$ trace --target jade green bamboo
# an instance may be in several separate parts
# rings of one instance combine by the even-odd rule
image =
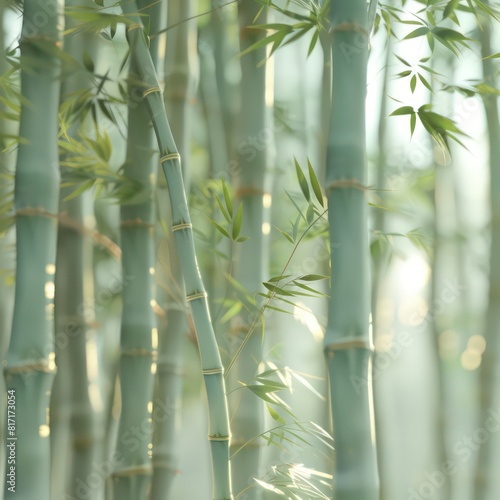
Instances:
[[[242,234],[249,237],[249,241],[240,245],[236,260],[234,276],[251,296],[262,290],[262,282],[266,280],[269,272],[269,223],[271,198],[269,185],[268,164],[270,145],[269,140],[260,147],[252,146],[248,138],[262,137],[264,132],[269,131],[273,105],[272,92],[265,84],[271,64],[258,65],[266,56],[266,47],[248,53],[241,60],[241,74],[240,92],[243,97],[241,104],[241,112],[244,117],[239,131],[237,197],[241,200],[243,213]],[[240,385],[239,381],[250,384],[255,379],[262,356],[260,335],[251,335],[245,347],[245,354],[237,359],[230,377],[232,394],[229,400],[232,423],[231,427],[233,439],[231,449],[231,454],[255,436],[260,435],[263,430],[264,409],[262,401],[254,394],[248,390],[232,391]],[[255,440],[251,446],[245,447],[232,461],[234,491],[240,492],[253,483],[253,478],[258,477],[262,444],[261,440]],[[243,51],[265,36],[262,31],[249,28],[254,22],[263,23],[263,16],[259,16],[260,6],[257,2],[242,2],[238,6],[240,37],[240,50]],[[237,317],[235,332],[246,334],[250,326],[245,317]],[[255,499],[261,498],[261,488],[252,488],[247,491],[248,498]]]
[[[169,24],[177,25],[167,33],[167,44],[165,52],[165,78],[164,97],[166,109],[169,116],[175,116],[175,123],[171,124],[174,139],[178,145],[179,153],[185,161],[188,157],[187,151],[190,147],[190,140],[180,140],[181,137],[187,138],[191,136],[193,103],[196,95],[198,74],[197,35],[197,24],[193,21],[185,21],[192,18],[196,8],[194,0],[185,0],[181,2],[173,1],[168,2],[168,14]],[[189,192],[191,172],[183,166],[183,172],[184,182],[188,194]]]
[[[224,124],[224,118],[218,93],[212,31],[209,25],[200,30],[199,43],[200,69],[200,93],[205,117],[208,140],[208,146],[210,157],[210,177],[214,179],[225,178],[228,174],[227,139]],[[229,241],[219,242],[220,233],[213,225],[210,229],[210,246],[211,254],[206,266],[208,279],[206,284],[208,293],[210,310],[215,324],[220,316],[221,308],[216,299],[224,297],[227,283],[221,270],[229,271],[229,266],[217,254],[214,250],[222,251],[226,255],[230,254]],[[212,211],[219,211],[215,197],[212,201]],[[228,333],[220,330],[225,326],[219,325],[219,338]]]
[[[480,371],[480,422],[484,423],[492,409],[496,408],[498,389],[496,373],[500,356],[500,337],[498,333],[498,326],[500,322],[500,296],[498,292],[500,288],[500,261],[498,257],[500,253],[500,129],[498,105],[496,95],[483,95],[486,117],[489,148],[490,186],[491,234],[489,284],[488,304],[486,313],[484,335],[487,347],[483,355]],[[479,500],[486,500],[495,496],[492,487],[498,474],[497,465],[498,454],[494,451],[494,440],[490,438],[480,445],[475,480],[475,490],[474,499]],[[496,88],[496,77],[498,70],[495,59],[484,59],[492,53],[491,46],[492,30],[491,21],[483,21],[482,43],[483,69],[483,77],[486,84]]]
[[[226,139],[225,144],[227,157],[234,161],[238,115],[240,108],[240,91],[238,74],[240,70],[237,58],[238,52],[237,36],[231,35],[236,32],[237,18],[232,7],[227,5],[228,1],[212,0],[213,11],[211,15],[209,27],[213,40],[216,84],[224,126]]]
[[[122,462],[114,471],[114,499],[146,500],[149,496],[152,470],[151,461],[152,426],[146,425],[150,418],[153,389],[153,333],[157,325],[153,308],[155,299],[154,280],[155,253],[153,192],[156,175],[156,156],[153,131],[146,104],[142,96],[144,89],[138,69],[136,54],[132,51],[128,86],[129,96],[127,149],[123,174],[136,185],[133,196],[122,204],[120,212],[120,234],[122,254],[122,271],[124,276],[132,276],[133,280],[122,291],[123,304],[121,329],[119,375],[122,406],[118,431],[117,450]],[[150,5],[147,1],[137,3],[142,13],[150,16],[150,29],[156,30],[156,24],[164,14],[161,3]],[[160,44],[151,44],[150,49],[152,61],[157,68]],[[127,437],[134,429],[142,429],[134,446]]]
[[[90,291],[93,287],[86,276],[86,265],[84,235],[80,228],[84,226],[83,195],[66,200],[74,188],[62,188],[61,193],[60,211],[71,220],[73,224],[60,224],[58,228],[58,236],[55,281],[55,314],[56,338],[61,340],[56,344],[56,360],[59,371],[56,376],[51,403],[51,411],[60,416],[62,428],[57,430],[65,437],[64,418],[69,417],[69,450],[61,450],[63,466],[68,468],[65,474],[54,475],[55,480],[66,482],[65,493],[76,497],[80,481],[88,477],[93,471],[93,463],[97,456],[97,451],[102,438],[99,422],[101,414],[101,401],[97,383],[89,373],[89,364],[97,364],[95,331],[89,327],[89,318],[85,316],[82,304],[87,303]],[[72,93],[88,91],[92,84],[89,74],[82,64],[83,69],[68,71],[63,80],[60,99],[64,102]],[[76,62],[82,63],[84,53],[94,55],[91,38],[87,33],[66,35],[64,42],[65,50]],[[66,134],[71,140],[77,140],[83,124],[77,116]],[[54,456],[57,451],[53,455],[53,467],[59,467],[61,458]],[[66,27],[72,26],[71,18],[66,18]],[[66,5],[76,6],[73,0]]]
[[[166,237],[162,220],[172,221],[172,216],[167,205],[168,195],[164,179],[157,183],[157,195],[159,207],[159,222],[157,232],[159,236],[158,297],[159,305],[164,312],[159,322],[158,339],[158,354],[154,406],[166,408],[169,414],[163,421],[154,423],[153,446],[153,475],[151,495],[152,500],[160,500],[171,498],[173,482],[178,473],[179,465],[179,458],[177,434],[179,430],[182,390],[183,340],[188,327],[184,285],[177,250],[171,234]],[[166,89],[171,84],[175,89],[165,95],[166,108],[178,118],[172,125],[172,132],[180,151],[185,153],[184,159],[189,163],[189,157],[191,134],[190,119],[193,96],[192,53],[193,48],[191,40],[196,25],[192,22],[187,22],[174,28],[167,36],[168,42],[165,60],[166,76]],[[181,3],[169,1],[168,19],[171,24],[190,17],[193,9],[191,0]],[[184,162],[183,171],[187,170]]]
[[[151,500],[163,500],[172,498],[172,487],[179,470],[178,433],[182,391],[183,339],[187,328],[184,286],[177,253],[171,238],[168,242],[163,238],[159,251],[163,256],[160,260],[160,267],[167,267],[167,284],[158,283],[160,290],[163,286],[168,287],[168,295],[158,292],[159,303],[164,312],[159,320],[158,331],[158,343],[157,366],[153,405],[153,415],[161,415],[162,418],[154,419],[153,442],[153,474],[151,492]]]
[[[378,500],[379,491],[370,371],[371,367],[372,341],[369,329],[370,301],[369,251],[367,217],[367,202],[365,198],[367,171],[365,127],[365,103],[368,45],[367,22],[367,5],[365,0],[332,0],[329,13],[333,35],[332,44],[333,69],[332,82],[332,107],[328,146],[327,173],[328,215],[330,227],[331,266],[332,270],[331,293],[328,309],[328,323],[324,343],[329,378],[335,449],[334,497],[338,500]],[[357,380],[368,380],[360,387],[352,382]]]
[[[376,168],[376,184],[378,191],[378,195],[383,201],[383,194],[386,189],[387,161],[387,128],[388,100],[389,67],[392,55],[391,46],[391,37],[388,36],[386,51],[386,55],[380,101],[380,110],[377,134],[378,144],[378,154]],[[375,342],[383,330],[378,313],[379,303],[383,285],[383,275],[388,266],[389,254],[382,243],[372,257],[373,268],[372,285],[372,331]],[[384,446],[385,442],[383,438],[384,425],[383,420],[384,411],[382,400],[377,401],[378,385],[376,381],[373,388],[375,397],[374,411],[376,424],[377,442],[377,453],[380,481],[380,497],[384,498],[386,485],[390,478],[385,476],[386,465],[388,458]],[[381,234],[377,237],[383,238],[383,234],[386,230],[386,211],[382,209],[375,209],[373,229]],[[378,354],[375,350],[374,355],[375,361]],[[381,206],[385,206],[382,200]]]
[[[176,245],[180,258],[188,300],[191,306],[200,351],[207,394],[209,414],[209,437],[212,453],[213,487],[212,500],[232,500],[229,457],[229,423],[222,364],[211,322],[206,295],[199,271],[195,251],[193,234],[183,181],[179,155],[171,132],[163,103],[162,95],[153,62],[149,53],[146,40],[140,20],[135,14],[136,10],[135,2],[127,2],[121,4],[125,13],[131,15],[135,23],[129,26],[127,32],[128,41],[136,60],[141,79],[148,85],[144,94],[155,131],[161,155],[160,161],[167,181],[173,220],[173,231]]]
[[[443,202],[446,198],[444,191],[449,183],[450,166],[434,164],[435,173],[434,188],[431,194],[434,212],[433,245],[432,265],[430,289],[431,297],[430,303],[434,304],[439,300],[440,286],[440,274],[446,254],[445,238],[442,227],[447,218],[447,207]],[[446,392],[445,367],[440,354],[440,344],[439,340],[442,332],[442,318],[435,312],[432,316],[431,328],[432,342],[432,355],[436,373],[435,426],[435,438],[432,443],[434,447],[437,463],[445,463],[448,459],[448,454],[446,440],[447,429],[446,420],[446,412],[448,396]],[[451,500],[451,480],[446,480],[441,488],[442,500]],[[445,65],[453,71],[454,58],[451,52],[444,61]],[[435,65],[435,56],[428,62],[432,69]],[[431,93],[431,105],[435,97]],[[451,112],[452,107],[449,103],[448,107]]]
[[[21,89],[24,100],[22,104],[19,136],[25,140],[19,143],[15,177],[16,245],[16,284],[14,314],[5,374],[8,391],[15,391],[15,430],[9,436],[18,438],[7,442],[15,447],[15,481],[5,483],[5,498],[50,500],[50,449],[48,411],[50,393],[55,371],[53,348],[53,304],[57,219],[59,193],[58,141],[58,118],[60,61],[57,52],[60,45],[63,21],[60,15],[61,3],[46,4],[36,0],[25,0],[23,8],[23,25],[20,43],[21,53]],[[42,16],[47,22],[40,23]],[[12,465],[7,464],[7,473]]]

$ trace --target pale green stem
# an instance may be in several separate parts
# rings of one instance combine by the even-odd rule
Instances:
[[[55,49],[60,45],[63,20],[60,15],[62,4],[56,3],[47,4],[38,0],[25,0],[24,5],[22,35],[20,40],[21,56],[21,91],[25,100],[22,104],[19,136],[27,141],[19,143],[15,179],[16,243],[16,287],[11,339],[5,369],[7,389],[16,392],[15,412],[16,460],[16,483],[14,488],[5,482],[5,498],[20,500],[38,499],[50,500],[50,447],[48,413],[50,394],[55,371],[53,348],[53,295],[59,190],[58,137],[58,118],[60,61]],[[47,20],[43,24],[37,21],[42,17]]]
[[[153,308],[155,303],[154,276],[155,257],[153,188],[155,183],[157,159],[154,142],[154,134],[145,100],[141,97],[145,89],[141,78],[136,55],[132,51],[128,85],[129,95],[127,153],[124,169],[124,174],[137,185],[137,190],[132,199],[122,205],[120,214],[121,224],[120,231],[122,254],[122,274],[132,278],[122,292],[123,300],[121,334],[121,354],[119,372],[122,406],[118,432],[117,452],[121,463],[114,472],[114,500],[148,500],[151,486],[152,425],[149,405],[153,398],[153,332],[157,325]],[[161,2],[151,6],[147,0],[138,3],[142,13],[150,16],[151,28],[154,32],[163,13]],[[156,69],[159,58],[159,42],[150,46],[151,56]]]
[[[500,357],[500,337],[498,333],[498,326],[500,322],[500,261],[498,257],[500,253],[500,134],[499,114],[497,99],[495,95],[483,96],[485,108],[489,143],[490,183],[491,232],[488,308],[486,312],[484,335],[487,347],[483,355],[480,370],[480,426],[490,417],[490,412],[497,408],[496,404],[498,391],[498,361]],[[480,445],[475,482],[475,500],[487,500],[496,496],[492,489],[497,474],[498,454],[494,448],[494,441],[491,437]],[[486,19],[483,23],[482,44],[483,68],[483,78],[487,85],[496,86],[497,66],[494,59],[483,59],[492,54],[491,46],[492,26]]]
[[[367,6],[365,0],[332,0],[329,14],[333,31],[332,54],[334,65],[332,84],[332,109],[329,136],[327,170],[328,217],[330,224],[330,239],[332,275],[327,327],[324,343],[329,377],[335,452],[334,497],[338,500],[378,500],[379,489],[370,370],[373,346],[369,330],[370,300],[370,284],[367,203],[365,192],[367,177],[365,107],[368,47],[367,24]]]

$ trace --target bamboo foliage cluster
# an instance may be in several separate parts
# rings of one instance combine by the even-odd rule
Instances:
[[[496,39],[500,6],[483,0],[407,1],[346,0],[132,1],[24,0],[23,5],[1,4],[0,151],[0,331],[6,394],[3,407],[5,498],[167,500],[187,497],[217,500],[291,498],[357,500],[440,498],[466,500],[460,492],[473,488],[478,500],[495,498],[500,460],[492,427],[498,395],[498,192],[499,131]],[[484,112],[461,116],[454,107],[482,100]],[[464,166],[471,152],[484,163],[474,180]],[[460,54],[478,62],[469,79],[462,79]],[[414,154],[406,171],[402,163],[416,151],[425,159],[417,166]],[[471,214],[463,215],[461,198],[470,200]],[[485,139],[471,126],[485,122]],[[489,186],[488,197],[468,186]],[[466,452],[471,459],[466,467],[457,463]],[[20,33],[12,19],[22,14]],[[416,416],[403,418],[405,404]],[[469,441],[451,441],[469,432]],[[476,264],[488,254],[488,267]]]

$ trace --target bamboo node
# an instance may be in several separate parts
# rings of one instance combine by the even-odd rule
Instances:
[[[188,302],[202,298],[206,298],[207,296],[206,292],[200,292],[196,293],[189,295],[186,296],[186,299]]]
[[[202,370],[202,374],[205,375],[213,375],[222,374],[224,373],[224,369],[221,367],[222,368],[204,369]]]
[[[326,354],[331,355],[336,351],[340,350],[344,350],[354,348],[366,349],[371,351],[375,350],[373,344],[369,341],[362,339],[341,339],[341,340],[328,344],[324,349]]]
[[[230,437],[229,435],[225,436],[219,435],[208,435],[208,437],[209,441],[222,442],[228,442],[230,441]]]
[[[21,216],[38,216],[56,219],[58,218],[58,215],[50,212],[40,207],[27,207],[16,210],[15,215],[16,217]]]
[[[21,364],[9,366],[6,364],[2,363],[4,366],[4,370],[5,374],[24,374],[37,372],[42,373],[56,373],[56,368],[55,364],[50,362],[46,360],[37,360],[35,361],[29,362]]]
[[[134,349],[130,349],[122,350],[121,352],[121,356],[154,356],[154,351],[142,348],[138,348]]]
[[[142,29],[142,25],[138,23],[131,23],[127,28],[127,32],[129,32],[135,29]]]
[[[142,219],[137,218],[135,219],[131,219],[125,220],[120,222],[120,227],[141,227],[154,228],[154,224],[152,224],[142,220]]]
[[[368,38],[369,34],[366,29],[362,26],[356,23],[349,23],[345,22],[347,23],[342,23],[332,27],[330,31],[333,33],[336,32],[345,32],[354,31],[362,34]]]
[[[165,163],[163,162],[174,160],[179,160],[179,162],[181,158],[179,153],[175,152],[173,153],[171,153],[167,154],[160,158],[160,163]]]
[[[170,471],[176,476],[181,474],[182,471],[176,468],[175,465],[171,464],[167,462],[157,461],[153,461],[153,468],[156,469],[161,469],[165,470]]]
[[[180,223],[180,224],[173,225],[171,229],[172,231],[173,232],[184,229],[188,229],[192,228],[192,224],[190,223]]]
[[[357,189],[362,191],[366,191],[372,189],[369,187],[364,185],[356,179],[340,179],[328,183],[326,187],[327,192],[331,191],[335,189],[350,188]]]
[[[127,477],[139,475],[152,475],[152,467],[148,464],[143,465],[133,466],[120,470],[113,472],[113,477]]]
[[[153,87],[149,89],[148,89],[143,93],[143,97],[145,97],[150,94],[157,92],[160,92],[161,94],[161,89],[158,87]]]
[[[251,186],[247,186],[249,187],[241,187],[236,190],[236,198],[241,198],[245,196],[262,196],[268,195],[272,194],[261,189]]]

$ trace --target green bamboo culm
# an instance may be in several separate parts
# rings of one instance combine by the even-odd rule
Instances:
[[[242,96],[241,113],[245,118],[239,131],[241,140],[238,150],[237,198],[241,201],[243,217],[242,234],[249,237],[249,241],[238,248],[239,252],[235,268],[235,277],[252,297],[262,289],[262,282],[266,280],[269,272],[269,228],[271,196],[269,184],[268,165],[270,140],[264,133],[269,132],[272,109],[272,91],[266,87],[266,78],[270,63],[259,65],[266,57],[266,48],[262,47],[241,57],[241,69],[242,75],[240,87]],[[240,492],[252,485],[258,474],[261,457],[262,442],[254,437],[264,432],[264,408],[262,400],[250,391],[246,389],[233,392],[229,398],[233,437],[231,455],[252,439],[251,445],[241,449],[232,461],[233,483],[236,492]],[[232,391],[240,386],[239,381],[252,384],[258,372],[258,365],[262,357],[261,335],[251,335],[244,348],[244,354],[235,361],[234,370],[229,376]],[[257,17],[261,8],[257,2],[241,2],[238,7],[240,34],[240,49],[243,51],[264,37],[264,32],[251,29],[252,23],[265,23],[264,15]],[[252,321],[243,316],[236,318],[233,334],[246,334]],[[254,487],[245,491],[248,498],[254,500],[261,498],[262,488]],[[256,147],[248,142],[247,138],[259,138],[265,137],[266,141]]]
[[[500,253],[500,127],[497,97],[493,94],[483,96],[485,109],[489,144],[491,233],[489,284],[489,292],[484,333],[487,347],[484,352],[480,369],[480,426],[490,417],[490,412],[496,408],[498,389],[498,361],[500,357],[500,337],[497,332],[500,321],[500,261],[498,257]],[[494,486],[497,482],[496,478],[498,474],[497,461],[498,454],[494,448],[494,440],[490,438],[480,445],[475,480],[475,500],[487,500],[495,496]],[[497,64],[494,59],[484,59],[492,53],[491,45],[492,31],[492,25],[490,20],[484,20],[482,33],[483,79],[488,86],[496,87]]]
[[[123,11],[133,19],[134,23],[128,26],[127,36],[131,50],[134,55],[141,79],[148,84],[144,94],[155,131],[161,155],[160,160],[166,179],[169,192],[173,223],[172,228],[184,278],[187,299],[190,304],[198,340],[207,394],[209,415],[209,437],[212,455],[213,485],[212,500],[232,500],[229,454],[229,443],[230,439],[228,414],[222,363],[210,317],[207,300],[196,258],[193,234],[182,174],[180,159],[169,125],[163,102],[162,94],[152,59],[149,52],[144,32],[139,17],[135,14],[136,10],[135,2],[126,1],[122,5]]]
[[[53,305],[58,203],[59,199],[58,120],[60,61],[58,55],[64,21],[62,17],[62,3],[39,0],[24,0],[23,23],[20,43],[21,55],[21,89],[23,97],[19,134],[24,140],[19,143],[15,177],[16,243],[16,283],[14,312],[11,338],[5,368],[7,391],[15,391],[16,435],[15,447],[16,460],[14,484],[5,482],[5,498],[50,500],[50,449],[48,413],[50,394],[55,372],[53,337]],[[10,464],[6,465],[6,472],[10,473]],[[12,436],[8,430],[7,439]]]
[[[55,296],[56,362],[58,367],[51,398],[51,417],[58,417],[57,422],[52,418],[52,426],[57,425],[54,445],[65,449],[53,448],[53,495],[57,480],[69,497],[77,497],[80,486],[94,470],[94,462],[98,457],[98,448],[103,436],[99,426],[102,413],[102,402],[95,374],[91,373],[89,366],[97,366],[96,331],[89,326],[92,320],[82,306],[93,292],[93,284],[85,270],[87,262],[86,243],[82,229],[84,225],[84,195],[71,196],[75,187],[63,187],[61,193],[55,280],[56,290]],[[87,92],[92,87],[91,74],[82,64],[85,54],[93,54],[92,37],[87,33],[75,33],[65,36],[64,43],[65,52],[74,59],[63,73],[61,92],[61,103],[72,94]],[[71,117],[75,120],[65,133],[69,140],[77,140],[79,132],[86,126],[79,117]],[[66,29],[75,24],[70,18],[66,18]],[[69,435],[65,444],[66,430],[66,418],[69,424]],[[66,6],[76,6],[75,0],[68,0]],[[61,466],[67,468],[65,474],[60,473]],[[80,67],[76,70],[73,65],[79,63]]]
[[[365,127],[365,107],[368,47],[367,4],[365,0],[332,0],[329,15],[331,20],[333,69],[332,82],[332,108],[327,156],[327,186],[330,232],[332,278],[328,314],[328,322],[324,343],[329,378],[335,451],[334,496],[337,500],[378,500],[379,492],[370,370],[373,347],[369,327],[370,305],[369,250],[365,189],[367,174]]]
[[[131,51],[128,90],[129,95],[127,147],[124,174],[133,184],[133,195],[122,204],[120,212],[120,235],[122,254],[122,272],[128,281],[122,292],[121,353],[119,367],[119,375],[122,406],[120,417],[117,444],[117,450],[121,463],[114,472],[113,492],[115,500],[145,500],[149,498],[152,470],[151,458],[152,450],[151,402],[153,393],[153,375],[156,365],[153,361],[153,333],[156,329],[157,323],[153,307],[155,303],[154,278],[155,254],[154,224],[155,216],[153,197],[157,161],[154,134],[146,103],[143,97],[145,88],[138,67],[136,53]],[[154,24],[164,15],[161,1],[152,5],[146,0],[138,3],[142,13],[149,16]],[[149,47],[155,70],[159,60],[159,44],[155,43]],[[134,429],[141,429],[135,446],[130,445],[130,435],[134,433]]]
[[[182,393],[183,342],[188,329],[186,296],[178,253],[166,222],[173,220],[168,205],[168,194],[165,179],[158,179],[157,190],[159,219],[158,238],[158,300],[163,313],[159,321],[158,336],[158,353],[153,410],[155,415],[153,437],[153,474],[151,494],[151,500],[165,500],[171,498],[173,485],[179,469],[179,450],[177,437],[179,429]],[[192,79],[193,62],[192,57],[192,38],[197,24],[192,22],[183,22],[167,35],[168,40],[165,61],[166,74],[165,81],[165,89],[170,91],[164,96],[166,108],[176,119],[172,126],[172,132],[178,145],[181,156],[189,163],[190,140],[191,136],[190,118],[194,87]],[[168,2],[168,18],[170,25],[191,18],[193,11],[193,0],[187,0],[183,2]],[[185,173],[186,167],[185,161],[183,168]]]

